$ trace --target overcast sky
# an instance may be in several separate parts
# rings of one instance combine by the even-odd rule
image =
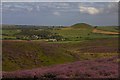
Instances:
[[[81,2],[3,2],[2,5],[2,23],[5,24],[24,24],[41,25],[66,25],[68,26],[77,23],[87,23],[95,26],[99,25],[106,26],[118,25],[118,3],[116,2]]]

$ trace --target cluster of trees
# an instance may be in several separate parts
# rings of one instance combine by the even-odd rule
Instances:
[[[26,29],[22,29],[24,30],[20,30],[22,31],[16,35],[16,38],[19,39],[32,39],[30,40],[36,39],[34,40],[39,39],[56,39],[58,41],[63,39],[64,38],[60,35],[56,33],[53,33],[48,30],[37,30],[39,31],[32,30],[28,29],[30,30]]]

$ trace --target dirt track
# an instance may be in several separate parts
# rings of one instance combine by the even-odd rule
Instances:
[[[97,29],[93,29],[93,31],[91,32],[96,33],[106,34],[113,35],[120,34],[119,32],[114,32],[101,30]]]

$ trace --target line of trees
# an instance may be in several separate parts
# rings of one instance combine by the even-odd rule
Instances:
[[[56,39],[58,42],[58,40],[62,40],[63,38],[64,37],[56,33],[53,33],[47,30],[41,30],[37,31],[33,30],[24,29],[22,30],[21,31],[21,32],[17,34],[16,33],[16,38],[19,39],[32,39],[30,40],[35,39]]]

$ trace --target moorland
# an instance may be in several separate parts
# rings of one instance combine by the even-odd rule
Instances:
[[[69,26],[46,26],[24,25],[7,25],[3,24],[2,29],[1,39],[2,41],[2,64],[3,78],[32,78],[36,77],[41,78],[118,78],[119,74],[118,73],[118,64],[120,60],[118,57],[119,49],[118,50],[119,36],[119,27],[117,26],[94,26],[84,23],[79,23]]]

